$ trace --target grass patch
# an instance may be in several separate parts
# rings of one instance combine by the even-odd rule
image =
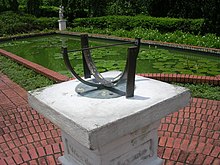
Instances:
[[[190,89],[192,96],[192,97],[203,98],[209,99],[212,100],[220,100],[220,86],[215,86],[207,84],[191,84],[173,83],[176,85],[185,87]]]
[[[1,60],[0,67],[0,72],[1,72],[7,75],[10,79],[18,84],[28,91],[31,90],[38,88],[44,87],[50,85],[52,85],[54,82],[46,77],[37,73],[32,70],[25,67],[3,56],[0,55],[0,62]]]

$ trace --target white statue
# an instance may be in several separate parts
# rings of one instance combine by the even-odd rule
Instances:
[[[63,20],[64,16],[63,12],[64,14],[64,6],[60,6],[59,13],[59,19],[62,20]]]
[[[58,19],[59,25],[59,30],[62,31],[66,29],[66,20],[64,18],[64,6],[61,5],[59,8],[59,21]]]

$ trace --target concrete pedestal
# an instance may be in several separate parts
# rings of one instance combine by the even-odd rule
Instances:
[[[124,96],[111,99],[99,99],[89,98],[78,95],[75,91],[75,87],[79,84],[78,80],[74,80],[29,92],[28,99],[31,106],[40,113],[57,125],[62,131],[62,138],[64,145],[64,156],[58,158],[63,165],[160,165],[164,162],[157,156],[158,137],[157,132],[160,123],[160,119],[173,112],[178,110],[186,105],[190,99],[190,94],[187,89],[136,75],[135,97],[127,99]],[[104,73],[104,77],[114,77],[119,72],[108,72]]]
[[[64,20],[58,20],[59,24],[59,31],[62,31],[66,29],[66,22],[68,21]]]

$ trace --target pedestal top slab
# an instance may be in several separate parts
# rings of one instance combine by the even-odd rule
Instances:
[[[148,125],[153,122],[159,120],[165,116],[187,105],[190,99],[190,94],[188,89],[159,81],[139,76],[136,76],[135,89],[133,98],[126,99],[125,96],[109,99],[99,99],[84,97],[79,95],[75,92],[75,88],[80,82],[77,80],[73,80],[66,82],[35,90],[28,93],[29,104],[37,111],[43,115],[83,145],[92,149],[96,149],[100,146],[108,143],[121,136],[123,136],[143,127]],[[106,77],[115,77],[119,72],[107,72],[103,74]]]

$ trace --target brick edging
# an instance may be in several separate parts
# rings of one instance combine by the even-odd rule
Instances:
[[[57,72],[51,70],[35,63],[29,61],[12,53],[9,52],[2,49],[0,49],[0,54],[13,60],[14,61],[15,61],[21,64],[30,69],[32,69],[38,73],[39,73],[47,77],[52,80],[57,82],[61,82],[69,80],[69,78],[68,77],[61,74]]]
[[[212,85],[220,85],[220,76],[199,76],[195,75],[181,74],[172,74],[154,73],[145,73],[143,74],[137,74],[144,77],[146,77],[156,79],[161,81],[170,82],[187,83],[206,83]]]

